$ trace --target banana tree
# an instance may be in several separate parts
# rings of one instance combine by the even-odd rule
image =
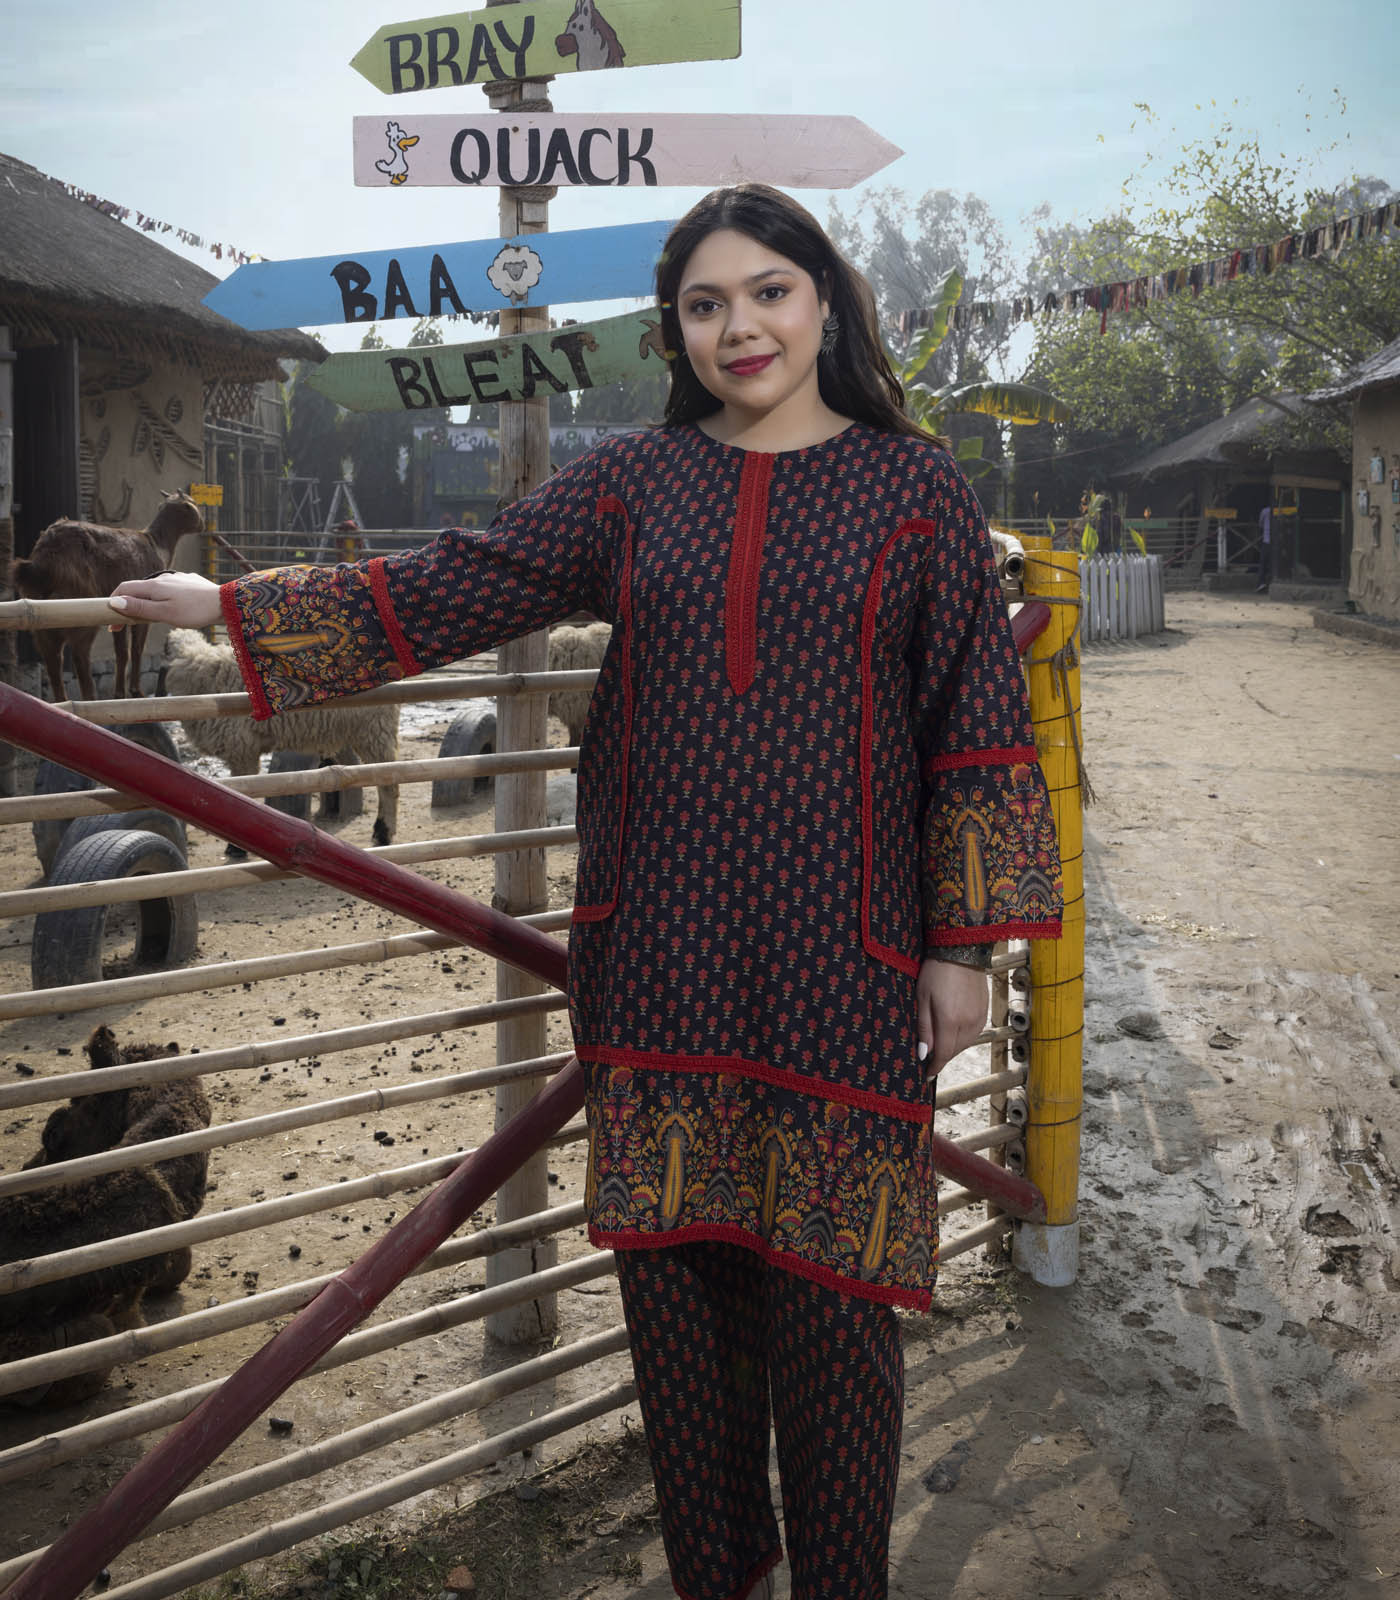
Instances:
[[[949,384],[933,388],[917,378],[947,336],[952,312],[964,289],[963,276],[953,269],[937,285],[928,328],[920,331],[910,343],[896,369],[905,393],[907,412],[923,427],[934,433],[941,432],[946,418],[953,414],[981,414],[1016,424],[1069,421],[1069,406],[1047,393],[1022,384],[987,381]],[[991,470],[993,463],[982,458],[983,440],[974,436],[957,442],[955,454],[967,475],[974,479]]]

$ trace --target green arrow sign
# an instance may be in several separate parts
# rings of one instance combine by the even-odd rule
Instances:
[[[332,355],[309,376],[310,385],[346,409],[358,411],[414,411],[446,406],[517,400],[611,383],[630,377],[653,362],[664,364],[659,311],[652,307],[642,312],[506,338],[460,345]]]
[[[417,20],[383,27],[352,59],[351,65],[384,92],[394,94],[445,86],[457,87],[570,72],[737,57],[740,53],[740,0],[529,0],[520,4]]]

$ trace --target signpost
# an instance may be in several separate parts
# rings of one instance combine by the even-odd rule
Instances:
[[[740,50],[740,0],[536,0],[510,6],[506,16],[480,12],[450,14],[381,27],[353,58],[351,65],[378,88],[391,95],[428,88],[492,84],[570,72],[738,57]]]
[[[663,221],[546,234],[518,233],[510,237],[389,251],[246,263],[210,291],[203,303],[250,330],[429,316],[650,295],[654,290],[656,260],[672,223]]]
[[[672,114],[622,116],[601,114],[472,116],[435,114],[393,119],[375,115],[354,118],[354,183],[364,187],[533,185],[582,186],[701,186],[755,180],[797,188],[848,188],[866,179],[904,153],[851,116]]]
[[[653,361],[655,371],[664,360],[659,311],[651,310],[489,341],[401,350],[379,350],[333,355],[307,376],[311,386],[344,408],[357,411],[413,411],[441,407],[527,400],[629,379]]]

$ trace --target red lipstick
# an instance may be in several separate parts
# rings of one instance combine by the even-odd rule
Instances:
[[[725,366],[725,371],[733,375],[742,377],[756,374],[764,370],[775,358],[772,354],[766,355],[741,358]]]

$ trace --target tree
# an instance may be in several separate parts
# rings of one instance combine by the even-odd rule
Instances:
[[[928,308],[929,326],[910,341],[897,369],[910,415],[930,432],[939,433],[952,426],[958,417],[975,416],[993,418],[997,423],[1024,424],[1069,421],[1069,409],[1057,398],[1027,385],[993,381],[951,382],[933,386],[922,376],[934,368],[939,350],[948,335],[951,317],[964,287],[960,276],[954,269],[936,287]],[[982,437],[967,435],[954,441],[954,454],[973,482],[991,470],[995,463],[985,457]]]
[[[669,389],[669,375],[664,368],[656,367],[614,384],[598,386],[551,397],[551,420],[556,426],[633,423],[639,426],[659,422],[662,418]]]
[[[1400,240],[1375,235],[1265,272],[1252,271],[1196,293],[1181,292],[1125,314],[1065,313],[1040,321],[1024,376],[1066,398],[1073,406],[1074,424],[1025,438],[1017,489],[1039,491],[1043,509],[1065,510],[1090,486],[1128,461],[1240,406],[1253,396],[1308,393],[1400,334]],[[1125,183],[1125,208],[1084,228],[1052,226],[1044,217],[1030,276],[1034,293],[1151,277],[1172,268],[1222,260],[1242,265],[1243,252],[1331,222],[1334,217],[1383,204],[1394,192],[1375,177],[1327,188],[1310,177],[1309,164],[1269,158],[1257,138],[1239,130],[1227,117],[1212,134],[1187,144],[1158,179],[1153,155]],[[1329,416],[1283,400],[1278,433],[1302,445],[1345,447],[1346,419],[1339,407]]]
[[[294,475],[318,479],[323,509],[329,506],[337,479],[349,478],[364,526],[372,528],[402,527],[411,524],[413,514],[410,463],[415,424],[445,424],[448,414],[444,409],[397,413],[345,411],[300,381],[303,365],[299,363],[290,386],[287,452]],[[439,327],[423,318],[414,327],[406,346],[417,348],[444,343]],[[387,348],[375,324],[361,338],[362,351]]]
[[[911,205],[903,190],[889,187],[868,192],[847,218],[833,200],[827,230],[838,249],[862,271],[874,290],[882,325],[893,334],[902,312],[934,306],[950,271],[959,274],[966,300],[1004,303],[1018,282],[1011,251],[1000,226],[985,202],[974,194],[959,195],[947,190],[931,191]],[[922,379],[932,385],[976,380],[1003,366],[1009,322],[1004,312],[988,324],[977,322],[950,330],[933,355]]]

